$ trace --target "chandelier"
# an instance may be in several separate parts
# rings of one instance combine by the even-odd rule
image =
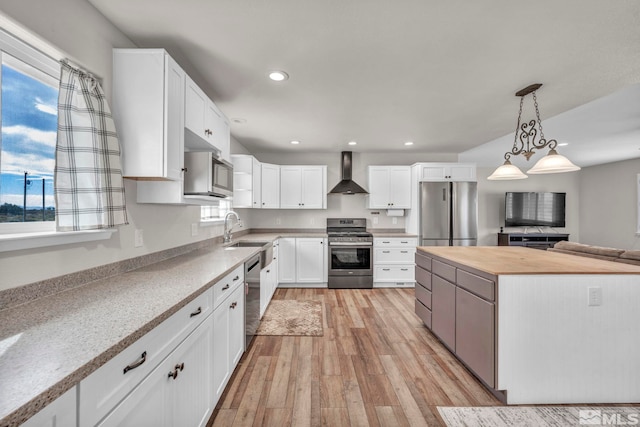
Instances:
[[[513,147],[504,154],[505,163],[498,168],[486,179],[491,180],[507,180],[524,179],[528,177],[519,168],[510,162],[511,156],[523,155],[527,161],[535,154],[535,150],[539,150],[548,147],[550,151],[526,172],[532,174],[540,174],[570,172],[582,169],[556,151],[557,143],[555,139],[545,140],[535,91],[543,85],[536,83],[518,91],[515,95],[520,97],[520,105]],[[537,118],[526,122],[521,121],[524,98],[532,93]]]

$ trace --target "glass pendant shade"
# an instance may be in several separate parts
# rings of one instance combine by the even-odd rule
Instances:
[[[490,180],[512,180],[525,179],[528,177],[516,166],[511,164],[510,160],[506,160],[503,165],[497,168],[487,179]]]
[[[580,170],[581,168],[572,163],[569,159],[557,153],[556,149],[551,149],[548,154],[539,160],[527,173],[534,174],[559,173],[575,171]]]

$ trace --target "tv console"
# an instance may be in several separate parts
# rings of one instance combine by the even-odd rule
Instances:
[[[569,234],[553,233],[498,233],[498,246],[523,246],[532,248],[545,250],[548,248],[553,247],[558,242],[563,240],[568,241],[569,239]]]

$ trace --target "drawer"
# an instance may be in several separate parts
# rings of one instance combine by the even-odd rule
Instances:
[[[431,328],[432,312],[419,301],[417,299],[415,302],[415,312],[416,314],[423,322],[430,330]]]
[[[415,269],[415,280],[428,290],[431,290],[431,287],[432,273],[422,268],[417,266]]]
[[[213,288],[214,308],[215,308],[231,294],[235,288],[240,284],[244,282],[244,265],[240,265],[230,273],[226,275],[223,279],[217,282],[216,283]]]
[[[403,246],[416,248],[417,244],[417,238],[399,237],[394,237],[390,238],[374,238],[374,247],[401,247]]]
[[[412,265],[379,265],[374,267],[374,282],[411,282],[415,281],[415,267]]]
[[[457,270],[457,285],[487,300],[491,301],[495,301],[494,282],[460,269]]]
[[[422,252],[416,252],[415,255],[415,264],[430,272],[432,271],[432,259]]]
[[[108,362],[79,383],[79,414],[81,426],[95,425],[131,391],[190,333],[212,312],[213,290],[209,289],[121,352]]]
[[[432,260],[432,272],[445,279],[452,283],[456,283],[456,268],[450,265],[441,262],[437,260]]]
[[[374,251],[374,263],[390,263],[413,264],[415,257],[415,248],[390,248],[376,248]]]
[[[432,300],[432,296],[431,291],[427,289],[417,282],[415,286],[415,296],[417,300],[430,309],[432,308],[431,302]]]

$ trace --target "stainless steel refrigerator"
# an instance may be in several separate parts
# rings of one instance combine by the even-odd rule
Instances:
[[[422,246],[477,246],[477,182],[421,182],[420,187],[420,233]]]

